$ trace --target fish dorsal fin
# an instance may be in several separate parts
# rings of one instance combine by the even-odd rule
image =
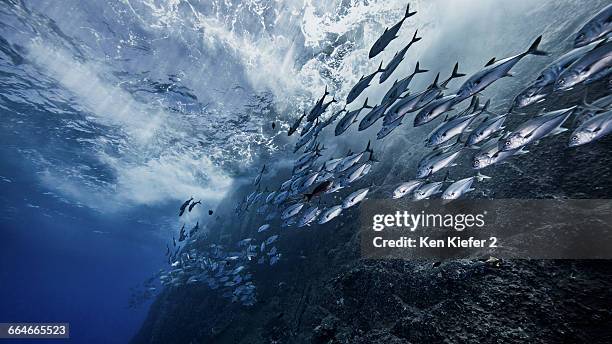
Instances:
[[[485,67],[489,66],[495,63],[496,58],[494,56],[492,59],[488,61],[485,65]]]
[[[437,74],[431,85],[430,84],[429,89],[438,88],[438,85],[437,84],[439,79],[440,73],[437,73]]]

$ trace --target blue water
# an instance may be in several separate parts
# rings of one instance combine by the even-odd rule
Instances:
[[[164,243],[149,227],[135,221],[133,216],[147,216],[147,213],[118,215],[110,217],[95,213],[88,209],[71,206],[44,195],[45,190],[38,185],[36,177],[23,164],[19,164],[16,154],[7,152],[4,146],[1,151],[0,175],[13,181],[2,183],[2,198],[3,218],[0,224],[0,301],[0,322],[70,322],[72,342],[87,343],[126,343],[142,322],[147,311],[148,303],[135,308],[128,308],[130,288],[140,285],[162,265]],[[64,215],[49,216],[28,204],[59,211]],[[6,217],[6,208],[11,206],[10,219]],[[105,233],[99,234],[93,230],[99,230]]]
[[[338,99],[343,99],[358,79],[376,68],[379,62],[367,59],[367,51],[382,30],[400,20],[406,1],[278,1],[165,1],[141,0],[119,1],[0,1],[0,322],[69,322],[74,343],[127,343],[145,318],[151,300],[130,309],[131,290],[142,288],[143,282],[165,266],[166,246],[184,222],[189,229],[197,220],[204,230],[212,218],[207,215],[239,185],[250,183],[265,162],[271,179],[278,167],[290,166],[294,140],[285,136],[287,127],[328,87]],[[508,56],[540,34],[557,41],[571,33],[577,23],[569,23],[561,13],[587,12],[582,1],[573,0],[561,5],[554,1],[509,1],[499,5],[487,0],[411,1],[411,9],[421,12],[402,29],[409,33],[416,28],[425,39],[412,49],[396,73],[408,75],[417,59],[428,69],[445,73],[459,60],[462,72],[477,71],[492,56]],[[327,144],[329,155],[363,146],[376,131],[359,136],[352,130]],[[550,18],[524,26],[524,17],[534,8],[553,8]],[[176,217],[179,204],[191,196],[204,204],[180,220]],[[382,57],[387,61],[411,38],[410,34],[399,37]],[[384,95],[384,86],[367,91],[371,100]],[[414,81],[415,88],[426,86],[432,80],[429,75]],[[517,67],[535,72],[540,66],[525,63]],[[464,30],[482,39],[464,42]],[[343,107],[341,101],[328,111],[332,112]],[[276,132],[269,129],[272,121],[277,124]]]

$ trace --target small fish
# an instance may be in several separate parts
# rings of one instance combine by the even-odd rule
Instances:
[[[253,185],[257,186],[258,185],[260,184],[262,177],[266,171],[266,165],[264,164],[261,170],[256,177],[253,183]]]
[[[323,224],[328,222],[339,215],[342,211],[342,205],[338,205],[325,209],[322,213],[319,218],[318,222],[319,224]]]
[[[612,110],[605,112],[597,115],[587,120],[583,123],[572,133],[569,144],[569,147],[574,147],[595,141],[611,133],[612,131]]]
[[[416,14],[418,12],[409,12],[409,4],[406,9],[404,17],[397,23],[390,28],[386,28],[382,35],[377,39],[371,48],[368,55],[370,59],[376,56],[386,48],[391,41],[398,37],[397,34],[401,27],[404,21],[408,18]]]
[[[181,205],[179,213],[179,217],[183,215],[184,212],[187,207],[191,202],[193,199],[193,197],[190,198],[190,199],[186,201]]]
[[[344,159],[342,158],[334,158],[329,160],[324,163],[324,167],[325,171],[329,172],[333,172],[336,168],[339,163]]]
[[[483,69],[473,75],[466,81],[462,84],[457,92],[457,101],[461,101],[470,97],[480,92],[499,79],[503,77],[511,76],[510,71],[523,57],[530,55],[536,55],[545,56],[547,53],[538,49],[542,36],[538,36],[526,51],[520,54],[500,60],[496,62],[494,58],[487,63]]]
[[[421,37],[417,37],[418,30],[415,30],[414,36],[411,40],[403,49],[399,51],[394,55],[392,59],[387,65],[381,75],[378,83],[382,83],[387,80],[403,60],[406,53],[411,46],[422,39]]]
[[[272,235],[272,236],[267,239],[266,239],[265,243],[266,245],[270,245],[271,244],[277,240],[279,236],[277,235]]]
[[[505,151],[518,149],[549,135],[555,135],[568,130],[561,127],[561,126],[573,112],[575,108],[575,105],[574,107],[553,111],[536,117],[523,123],[505,138],[504,140],[500,141],[500,150]]]
[[[415,117],[414,122],[414,126],[417,127],[427,123],[431,121],[439,116],[445,112],[453,110],[452,106],[456,104],[457,95],[450,95],[441,98],[429,104],[422,109]]]
[[[554,90],[568,90],[580,83],[594,81],[599,79],[603,76],[609,75],[612,64],[612,40],[608,41],[604,41],[596,46],[594,49],[588,52],[581,57],[559,75],[554,86]]]
[[[369,152],[367,153],[371,153],[373,152],[370,146],[371,144],[369,140],[368,143],[364,151],[358,153],[350,154],[341,160],[336,167],[335,172],[338,173],[346,171],[348,169],[354,165],[362,158],[364,153]]]
[[[433,131],[425,142],[425,146],[429,147],[442,144],[463,133],[474,121],[479,115],[479,113],[473,113],[467,116],[459,116],[442,123],[435,129]]]
[[[298,223],[298,227],[301,227],[310,225],[317,217],[321,212],[318,207],[314,206],[305,211],[304,214]]]
[[[439,77],[439,72],[436,76],[434,80],[430,86],[426,89],[419,98],[415,106],[416,109],[420,109],[424,107],[433,101],[443,96],[443,91],[447,89],[447,85],[454,79],[462,77],[466,75],[458,71],[459,66],[458,61],[454,66],[450,76],[444,81],[439,85],[437,84]]]
[[[298,203],[288,207],[281,215],[281,220],[285,220],[298,214],[303,207],[305,205],[302,203]]]
[[[368,100],[367,97],[365,101],[361,108],[349,111],[342,117],[338,123],[335,128],[335,136],[338,136],[345,132],[348,128],[351,125],[357,121],[357,118],[361,110],[368,108],[373,108],[367,104]]]
[[[443,182],[431,182],[433,183],[424,184],[419,187],[415,192],[414,195],[414,199],[416,200],[420,200],[427,199],[432,196],[436,194],[441,192],[440,190],[443,184]]]
[[[402,124],[403,116],[401,116],[394,121],[390,123],[383,123],[383,125],[377,134],[377,139],[380,140],[387,136],[394,130]]]
[[[443,150],[435,152],[426,156],[419,162],[417,170],[417,174],[416,178],[425,178],[430,176],[442,169],[446,167],[451,166],[457,158],[461,152],[461,149],[454,151],[450,150],[446,151]]]
[[[349,195],[343,200],[342,205],[342,209],[346,209],[351,207],[355,205],[364,200],[367,195],[369,191],[369,187],[367,188],[363,188],[355,191]]]
[[[384,71],[382,67],[383,62],[381,61],[380,65],[376,71],[366,76],[362,76],[359,81],[355,84],[349,92],[347,96],[346,103],[347,105],[351,103],[368,87],[369,87],[370,83],[375,76],[379,73]]]
[[[329,95],[328,89],[326,85],[325,89],[324,94],[317,102],[313,108],[312,108],[307,117],[307,121],[310,122],[314,121],[318,116],[324,112],[324,101],[327,95]]]
[[[261,226],[260,226],[257,231],[259,233],[266,231],[270,228],[270,224],[265,224]]]
[[[466,145],[470,146],[474,146],[482,142],[493,134],[501,130],[505,129],[504,123],[508,115],[504,114],[486,120],[481,123],[478,127],[471,132],[466,141]]]
[[[424,181],[420,180],[416,179],[418,180],[413,180],[400,184],[394,191],[392,197],[393,199],[397,199],[401,198],[417,189],[422,185],[424,184]]]
[[[198,204],[201,204],[201,201],[200,200],[196,202],[193,202],[193,203],[189,205],[188,210],[190,213],[194,207]]]
[[[347,170],[346,176],[342,179],[341,183],[343,186],[347,186],[356,181],[364,177],[371,169],[372,165],[368,162],[359,165],[355,165],[349,170]]]
[[[362,131],[368,128],[376,122],[376,121],[384,116],[389,104],[387,103],[383,103],[376,106],[363,118],[359,124],[358,131]]]
[[[452,200],[457,199],[466,193],[475,190],[471,187],[475,179],[481,181],[485,179],[490,179],[491,177],[486,176],[479,173],[477,175],[459,180],[451,184],[442,194],[441,198],[445,200]]]
[[[504,161],[510,157],[516,155],[529,153],[524,148],[505,151],[501,151],[499,148],[499,143],[497,137],[484,144],[483,147],[474,157],[472,163],[472,167],[475,169],[481,169]]]
[[[381,104],[394,101],[400,98],[401,94],[405,92],[408,88],[412,80],[416,74],[428,72],[428,70],[420,69],[418,60],[416,63],[415,70],[408,76],[398,81],[396,80],[394,83],[386,93],[381,100]]]
[[[270,258],[270,265],[272,266],[278,263],[279,259],[280,260],[281,255],[280,253]]]
[[[577,33],[574,42],[574,47],[580,47],[603,38],[607,35],[612,32],[612,3],[601,10],[587,22],[583,26]]]
[[[273,200],[277,193],[276,191],[272,191],[274,192],[270,192],[267,196],[265,200],[265,203],[268,204]]]

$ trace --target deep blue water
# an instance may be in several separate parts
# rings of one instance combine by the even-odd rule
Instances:
[[[150,227],[137,222],[129,216],[146,216],[146,214],[125,214],[109,217],[84,208],[75,207],[45,196],[36,179],[14,152],[8,152],[3,146],[1,150],[0,174],[13,182],[1,182],[3,218],[0,224],[0,322],[70,322],[72,342],[87,343],[126,343],[139,327],[148,309],[148,302],[136,308],[128,308],[131,287],[141,285],[143,281],[157,271],[163,263],[163,241],[156,236]],[[28,204],[60,212],[64,215],[49,216]],[[93,230],[105,232],[100,235]]]

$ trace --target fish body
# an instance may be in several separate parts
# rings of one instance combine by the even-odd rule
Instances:
[[[377,139],[380,140],[387,136],[394,130],[402,124],[403,116],[401,116],[394,121],[390,123],[383,123],[383,125],[377,134]]]
[[[539,36],[526,51],[520,54],[503,59],[496,62],[492,60],[481,70],[473,75],[461,85],[457,92],[457,101],[460,101],[472,96],[482,91],[494,82],[500,79],[500,78],[510,76],[510,70],[523,58],[529,55],[548,55],[543,51],[537,49],[541,41],[542,36]]]
[[[612,66],[612,40],[606,41],[599,44],[593,49],[582,56],[560,74],[557,79],[554,88],[556,90],[568,90],[578,84],[597,80],[603,75],[608,75]]]
[[[288,219],[298,214],[303,207],[305,205],[302,203],[298,203],[288,207],[281,215],[281,219],[284,220]]]
[[[338,205],[325,209],[322,213],[319,218],[318,222],[319,224],[323,224],[328,222],[339,215],[342,211],[342,205]]]
[[[426,146],[433,146],[441,144],[446,142],[457,136],[462,134],[474,121],[478,117],[478,113],[474,113],[467,116],[462,116],[454,118],[448,121],[443,123],[435,129],[428,138],[425,143]]]
[[[443,182],[431,182],[433,183],[424,184],[419,187],[415,192],[414,195],[414,199],[416,200],[420,200],[427,199],[436,194],[439,193],[441,188],[443,184]]]
[[[481,169],[495,164],[500,163],[513,156],[519,154],[523,154],[528,152],[521,149],[516,149],[505,151],[500,151],[497,139],[493,139],[483,146],[483,148],[473,157],[472,164],[473,169]]]
[[[456,96],[454,95],[449,95],[436,100],[429,104],[422,109],[415,117],[414,122],[414,126],[417,127],[427,123],[431,121],[446,112],[452,110],[452,106],[455,104]]]
[[[408,49],[415,43],[423,38],[417,36],[418,29],[414,34],[414,35],[410,42],[402,49],[395,54],[392,59],[387,65],[384,69],[380,76],[379,83],[382,83],[387,80],[403,60]]]
[[[368,108],[373,108],[367,104],[368,99],[366,99],[363,106],[361,108],[349,111],[343,116],[337,124],[335,128],[335,136],[338,136],[345,132],[349,127],[351,125],[356,122],[359,114],[363,109]]]
[[[424,184],[424,181],[420,180],[416,179],[418,180],[413,180],[400,184],[393,192],[392,198],[397,199],[401,198],[417,189],[422,185]]]
[[[451,165],[457,158],[461,152],[461,149],[454,151],[442,151],[431,154],[425,157],[419,162],[417,170],[417,174],[416,178],[425,178],[430,176],[434,174],[440,170]]]
[[[557,134],[566,130],[561,128],[561,126],[573,112],[575,107],[558,110],[545,114],[543,114],[525,122],[518,127],[503,140],[499,144],[500,150],[504,151],[518,149],[547,136]]]
[[[375,76],[379,73],[383,71],[382,66],[382,62],[381,62],[378,69],[374,72],[366,76],[362,76],[359,81],[355,84],[349,92],[347,96],[346,103],[347,105],[351,103],[368,87],[369,87],[370,83]]]
[[[459,198],[466,193],[474,190],[472,186],[475,179],[481,181],[485,179],[489,179],[490,177],[479,174],[478,175],[462,179],[455,182],[450,185],[442,194],[441,198],[445,200],[453,200]]]
[[[476,145],[482,142],[486,139],[490,137],[492,134],[504,129],[504,123],[507,117],[506,114],[487,119],[483,122],[475,129],[471,132],[467,139],[466,144],[470,146]]]
[[[304,112],[303,115],[300,116],[289,129],[288,132],[288,136],[291,136],[299,127],[303,119],[306,115],[306,112]]]
[[[261,226],[260,226],[257,231],[259,233],[266,231],[270,228],[270,224],[265,224]]]
[[[310,225],[317,217],[321,212],[318,207],[314,206],[305,211],[303,216],[302,217],[298,222],[298,227],[301,227]]]
[[[577,33],[574,42],[574,47],[581,47],[603,38],[611,32],[612,32],[612,3],[601,10],[588,21],[583,26]]]
[[[612,110],[599,114],[587,120],[578,127],[572,134],[570,139],[569,146],[573,147],[585,144],[599,139],[611,133],[612,131]]]
[[[369,187],[367,188],[363,188],[355,191],[349,195],[343,200],[342,205],[342,209],[346,209],[351,207],[355,205],[364,200],[367,195],[369,191]]]
[[[389,43],[397,37],[397,34],[401,27],[404,21],[408,18],[416,14],[416,12],[410,12],[409,9],[409,5],[408,5],[404,16],[401,20],[390,28],[386,28],[382,35],[377,39],[371,48],[368,55],[370,59],[376,56],[380,53],[387,47]]]
[[[360,122],[358,127],[358,131],[362,131],[368,128],[376,122],[376,121],[384,116],[386,111],[389,104],[387,103],[383,103],[374,107]]]

